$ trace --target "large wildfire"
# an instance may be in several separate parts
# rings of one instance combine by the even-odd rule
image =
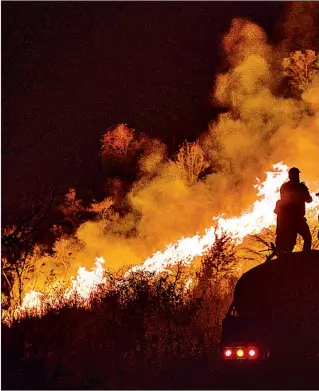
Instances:
[[[205,234],[181,238],[177,243],[169,244],[165,250],[156,252],[140,265],[133,267],[126,273],[126,277],[135,272],[140,271],[153,272],[155,275],[164,271],[170,266],[181,262],[189,266],[195,257],[203,255],[214,242],[217,234],[224,232],[230,235],[236,244],[240,244],[247,235],[259,233],[264,229],[275,224],[274,206],[279,196],[278,192],[281,185],[287,177],[288,167],[280,162],[273,166],[273,170],[266,173],[266,178],[262,183],[257,177],[257,182],[254,186],[258,191],[256,200],[251,208],[238,217],[227,218],[219,216],[213,218],[215,224],[205,230]],[[106,261],[102,258],[97,258],[94,267],[89,271],[84,267],[80,267],[76,277],[71,279],[71,286],[63,292],[62,297],[55,298],[53,291],[51,297],[46,297],[40,292],[31,289],[25,296],[22,305],[15,311],[15,318],[30,312],[39,316],[45,313],[48,307],[55,308],[72,302],[76,299],[80,305],[87,306],[101,284],[107,284],[103,266]],[[307,211],[308,215],[314,212],[319,202],[312,193],[315,201],[309,206]]]
[[[202,256],[222,233],[228,234],[236,245],[240,245],[248,235],[257,234],[276,224],[274,209],[280,187],[287,179],[288,167],[297,166],[301,171],[301,177],[312,192],[318,191],[319,106],[319,73],[313,69],[313,76],[301,84],[296,96],[281,94],[280,85],[283,75],[283,58],[286,71],[293,62],[302,59],[318,61],[318,56],[311,50],[297,51],[296,57],[290,57],[292,49],[288,40],[284,45],[273,48],[268,44],[266,35],[262,28],[246,20],[234,19],[222,43],[227,56],[228,72],[217,75],[212,101],[225,109],[196,142],[200,168],[213,167],[212,173],[201,179],[192,171],[185,175],[187,164],[182,164],[184,154],[168,159],[165,145],[157,140],[148,143],[152,148],[138,156],[137,176],[125,198],[130,207],[130,212],[123,217],[113,214],[111,223],[103,217],[99,220],[90,220],[78,225],[74,234],[58,238],[53,246],[53,256],[46,254],[34,255],[34,282],[23,287],[23,300],[11,317],[18,319],[29,313],[41,316],[49,309],[72,303],[82,306],[90,305],[91,298],[97,295],[101,286],[107,287],[109,283],[106,272],[108,268],[126,267],[123,281],[138,272],[162,273],[180,262],[187,266],[192,264],[196,258]],[[49,275],[52,268],[56,273],[56,280],[44,289],[40,274]],[[307,206],[307,217],[314,215],[319,204],[319,198],[312,193],[313,202]],[[131,131],[130,136],[134,149],[138,143]],[[125,133],[125,126],[121,125],[117,129],[121,135]],[[104,147],[112,139],[105,137]],[[94,258],[96,264],[90,269]]]

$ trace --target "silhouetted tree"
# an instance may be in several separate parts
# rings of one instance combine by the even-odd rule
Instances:
[[[200,270],[197,273],[197,283],[194,289],[194,296],[202,298],[202,309],[199,315],[199,320],[201,332],[202,345],[212,349],[216,349],[216,344],[219,339],[222,320],[226,313],[232,299],[232,293],[237,277],[235,272],[236,260],[236,249],[233,241],[231,237],[225,233],[216,236],[215,241],[202,258]]]
[[[114,129],[110,129],[103,135],[101,140],[102,144],[100,154],[104,162],[107,171],[107,175],[111,177],[127,177],[136,175],[137,162],[139,157],[141,154],[146,142],[146,137],[142,135],[137,135],[134,129],[128,128],[126,124],[119,124]]]
[[[18,279],[18,293],[20,305],[22,302],[23,280],[29,269],[34,266],[29,262],[34,250],[35,242],[35,236],[38,231],[40,226],[46,219],[53,205],[55,197],[55,192],[54,190],[48,203],[39,204],[33,208],[33,212],[23,219],[16,225],[2,228],[1,237],[1,244],[2,252],[1,256],[2,264],[2,275],[4,284],[2,286],[2,292],[10,299],[11,292],[13,287],[14,280]]]
[[[77,227],[80,223],[79,216],[80,213],[85,211],[85,209],[82,204],[82,200],[76,198],[76,192],[75,188],[70,188],[68,192],[69,193],[66,193],[64,197],[64,201],[58,208],[64,215],[65,216],[65,220],[71,223],[73,229]]]
[[[176,163],[191,183],[194,183],[198,178],[200,174],[208,165],[205,159],[204,153],[202,149],[198,143],[194,142],[193,143],[186,141],[181,147],[178,152],[175,159]]]
[[[236,247],[231,237],[227,233],[222,233],[219,237],[217,234],[215,241],[203,257],[201,264],[201,268],[198,276],[200,281],[205,285],[204,281],[217,282],[222,279],[230,275],[234,270],[236,258]]]
[[[105,220],[107,215],[107,210],[112,206],[114,202],[112,198],[110,197],[106,197],[108,198],[105,198],[101,201],[100,202],[93,200],[88,209],[93,212],[97,214],[102,220]]]
[[[297,50],[297,51],[290,53],[289,57],[285,58],[282,63],[284,70],[284,75],[288,77],[290,83],[295,90],[302,92],[306,90],[319,70],[319,58],[316,53],[312,50]]]
[[[143,133],[139,134],[133,128],[128,128],[126,124],[119,124],[114,128],[108,129],[106,133],[102,136],[101,143],[102,143],[100,153],[107,178],[106,183],[106,189],[114,200],[114,206],[121,206],[124,200],[126,194],[135,180],[139,177],[147,175],[153,174],[154,168],[158,163],[158,158],[148,159],[152,154],[156,155],[160,151],[165,149],[163,145],[159,140],[150,138]]]

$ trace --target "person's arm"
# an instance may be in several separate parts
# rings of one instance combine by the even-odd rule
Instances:
[[[305,198],[305,202],[307,203],[311,203],[313,201],[312,197],[309,192],[309,190],[305,184],[303,183],[302,183],[304,187]]]
[[[307,194],[306,202],[308,203],[311,203],[313,200],[312,196],[311,196],[307,187],[306,186],[307,191],[306,195]]]
[[[274,213],[278,215],[280,212],[281,203],[281,199],[277,200],[274,211]]]
[[[313,200],[312,196],[309,194],[309,193],[308,191],[309,198],[307,199],[306,200],[307,203],[311,203]]]

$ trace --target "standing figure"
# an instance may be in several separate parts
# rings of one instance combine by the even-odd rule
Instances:
[[[289,181],[283,184],[280,189],[280,199],[277,203],[274,211],[277,215],[276,246],[278,253],[292,252],[295,245],[296,244],[297,234],[301,235],[304,241],[303,250],[311,250],[312,239],[310,231],[305,215],[305,202],[309,203],[312,202],[312,198],[307,187],[299,178],[300,170],[294,166],[288,171]]]

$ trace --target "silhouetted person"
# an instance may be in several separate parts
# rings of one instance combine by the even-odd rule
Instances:
[[[309,203],[312,202],[312,198],[307,187],[299,178],[300,170],[294,166],[288,171],[289,181],[283,184],[280,189],[280,199],[277,203],[274,211],[277,215],[276,246],[278,252],[292,252],[295,245],[296,244],[297,234],[301,235],[304,241],[303,250],[310,250],[312,239],[309,227],[305,217],[305,202]]]

